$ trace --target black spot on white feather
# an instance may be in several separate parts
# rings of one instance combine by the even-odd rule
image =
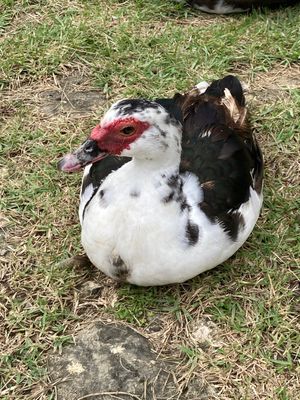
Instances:
[[[199,235],[199,229],[198,225],[194,224],[189,219],[187,222],[186,228],[186,232],[185,232],[187,240],[188,240],[188,244],[192,246],[196,245],[197,241],[198,243]]]
[[[180,211],[183,212],[187,209],[189,212],[191,208],[186,201],[187,200],[183,200],[180,204]]]
[[[170,188],[172,188],[176,189],[180,188],[180,184],[181,180],[179,176],[180,175],[172,175],[168,178],[167,183]]]
[[[121,282],[125,282],[128,278],[130,272],[128,267],[120,256],[117,257],[116,257],[112,260],[112,264],[114,268],[113,275],[113,277],[117,280]]]
[[[184,210],[190,211],[191,209],[191,207],[187,202],[186,198],[183,193],[179,196],[178,195],[177,201],[179,205],[181,213],[182,212],[186,211]]]
[[[175,193],[174,191],[171,191],[168,195],[162,198],[162,202],[166,204],[166,203],[170,203],[173,199],[174,201]]]
[[[113,265],[118,268],[124,266],[122,265],[126,265],[125,264],[121,257],[119,256],[117,257],[115,257],[112,262]]]
[[[100,204],[101,207],[105,208],[109,205],[108,204],[105,197],[106,190],[105,189],[101,189],[99,192]]]
[[[133,190],[130,192],[130,196],[134,198],[138,198],[140,195],[140,191],[138,190]]]
[[[169,148],[169,146],[167,142],[163,141],[161,141],[162,146],[165,151]]]
[[[155,125],[156,129],[159,131],[160,135],[164,138],[166,138],[167,134],[167,132],[159,127],[156,123]]]
[[[187,200],[185,195],[183,191],[183,181],[181,177],[177,174],[173,174],[168,177],[167,178],[166,182],[169,187],[171,191],[168,195],[163,197],[162,201],[165,203],[169,203],[172,199],[178,203],[180,211],[182,212],[186,210],[190,211],[191,210],[191,206],[187,203]],[[165,176],[164,179],[165,181]]]

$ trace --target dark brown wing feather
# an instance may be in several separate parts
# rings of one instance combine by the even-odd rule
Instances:
[[[238,209],[240,205],[249,199],[251,186],[258,192],[261,192],[263,167],[262,155],[247,119],[245,104],[245,100],[240,82],[234,76],[228,76],[211,84],[204,94],[195,94],[195,90],[182,96],[177,94],[174,99],[181,108],[183,115],[183,126],[182,155],[180,168],[182,172],[188,171],[192,172],[198,177],[205,197],[199,206],[213,222],[220,221],[232,238],[236,238],[238,227],[237,215],[234,211]],[[224,92],[226,88],[231,91],[227,95],[227,100]]]

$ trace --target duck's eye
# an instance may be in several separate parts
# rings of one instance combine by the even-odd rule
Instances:
[[[131,126],[127,126],[123,128],[120,131],[121,134],[126,135],[130,135],[134,133],[135,131],[135,127]]]

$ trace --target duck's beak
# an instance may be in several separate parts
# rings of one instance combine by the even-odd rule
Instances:
[[[96,141],[91,139],[87,139],[75,152],[65,155],[58,163],[58,169],[65,172],[74,172],[78,171],[87,165],[93,163],[102,159],[108,155],[108,153],[101,151],[98,146]]]

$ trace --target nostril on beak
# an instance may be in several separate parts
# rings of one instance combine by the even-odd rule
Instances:
[[[87,147],[85,148],[85,152],[90,153],[94,150],[93,149],[92,146]]]
[[[88,140],[84,145],[84,152],[90,154],[98,150],[97,147],[97,145],[95,141],[93,140]]]

